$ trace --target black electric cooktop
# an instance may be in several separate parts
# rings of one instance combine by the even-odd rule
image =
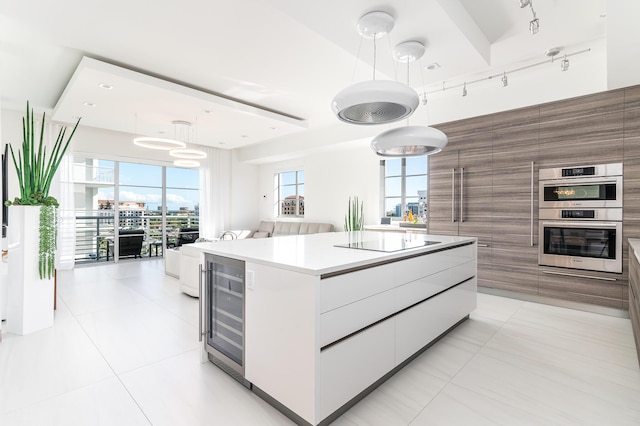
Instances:
[[[396,239],[387,239],[385,240],[381,240],[359,241],[335,245],[335,247],[339,247],[355,249],[385,252],[393,252],[422,247],[441,243],[437,241],[427,241],[419,239],[414,240]]]

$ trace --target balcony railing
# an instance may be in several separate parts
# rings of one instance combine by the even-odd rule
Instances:
[[[141,253],[141,257],[163,256],[163,247],[174,247],[185,241],[185,236],[190,234],[192,240],[198,237],[199,221],[198,216],[166,215],[166,228],[163,228],[162,215],[147,215],[133,216],[120,214],[118,224],[118,230],[126,230],[139,229],[144,231],[144,235]],[[114,257],[114,250],[113,243],[115,236],[114,215],[110,216],[88,212],[88,214],[76,216],[75,264],[82,264],[113,261]]]

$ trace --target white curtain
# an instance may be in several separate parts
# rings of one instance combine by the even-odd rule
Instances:
[[[200,171],[200,194],[199,198],[200,202],[200,237],[211,239],[219,237],[221,233],[225,231],[229,225],[231,208],[230,194],[231,176],[231,151],[214,148],[204,147],[203,150],[208,154]]]

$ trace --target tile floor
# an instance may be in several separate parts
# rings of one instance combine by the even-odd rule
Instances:
[[[240,425],[288,425],[293,423],[212,364],[200,364],[197,337],[197,300],[180,293],[177,280],[164,275],[161,259],[82,268],[59,273],[58,306],[54,327],[28,336],[5,335],[0,347],[0,426],[27,425]],[[333,423],[340,426],[375,425],[640,425],[640,374],[629,320],[480,294],[477,309],[469,319]]]

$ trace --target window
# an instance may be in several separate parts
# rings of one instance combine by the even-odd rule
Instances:
[[[144,230],[144,237],[140,255],[145,256],[162,256],[162,245],[176,246],[181,229],[188,228],[196,236],[199,225],[199,171],[195,169],[188,169],[145,164],[76,157],[74,160],[73,179],[75,190],[75,208],[76,224],[75,259],[76,263],[110,260],[115,253],[113,245],[115,227],[121,232],[127,230]],[[119,214],[116,219],[116,209]]]
[[[402,220],[411,209],[413,215],[422,221],[426,221],[427,207],[426,199],[427,193],[427,157],[412,157],[410,158],[402,158],[382,160],[381,165],[382,217],[392,217],[395,220]]]
[[[301,170],[279,173],[274,176],[274,193],[276,202],[274,209],[276,216],[304,216],[304,171]]]

